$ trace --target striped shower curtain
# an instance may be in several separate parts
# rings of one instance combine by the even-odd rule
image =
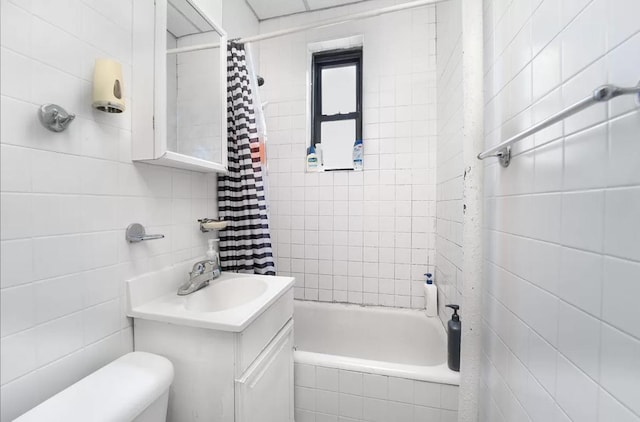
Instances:
[[[220,254],[222,269],[226,271],[275,275],[275,269],[270,236],[263,178],[259,152],[259,144],[254,107],[253,99],[243,44],[229,43],[227,53],[227,126],[228,174],[218,176],[218,201],[220,218],[229,222],[228,227],[220,232]]]

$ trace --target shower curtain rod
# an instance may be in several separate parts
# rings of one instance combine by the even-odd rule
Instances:
[[[268,33],[230,40],[240,43],[246,43],[260,41],[286,35],[311,29],[316,29],[329,27],[349,22],[355,20],[368,18],[390,13],[448,1],[449,0],[419,0],[368,11],[353,14],[336,18],[324,20],[316,23],[292,27],[287,29],[275,31]],[[219,43],[208,43],[191,46],[171,49],[167,49],[167,54],[175,54],[217,48],[221,47]]]

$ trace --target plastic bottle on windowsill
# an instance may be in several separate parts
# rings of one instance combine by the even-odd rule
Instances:
[[[363,143],[361,139],[359,139],[355,141],[353,149],[353,166],[354,170],[362,170],[363,168]]]
[[[307,172],[317,172],[318,168],[318,159],[316,153],[315,148],[312,144],[307,150],[306,165]]]

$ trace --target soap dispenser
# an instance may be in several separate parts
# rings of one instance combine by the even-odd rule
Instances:
[[[209,260],[213,261],[217,258],[217,254],[214,248],[214,242],[218,240],[219,239],[209,239],[208,242],[208,250],[206,251],[206,255]]]
[[[433,282],[432,275],[430,272],[425,274],[426,279],[424,287],[425,312],[428,317],[432,317],[437,316],[438,309],[437,302],[437,288]]]
[[[448,368],[459,373],[460,367],[461,334],[461,324],[459,316],[457,313],[460,305],[452,304],[447,304],[446,307],[452,308],[454,312],[448,324],[447,334],[448,336]]]
[[[220,265],[220,260],[219,256],[217,252],[214,248],[214,243],[220,240],[218,239],[209,239],[208,242],[208,250],[206,251],[206,255],[209,261],[213,263],[214,263],[214,267],[219,269]]]

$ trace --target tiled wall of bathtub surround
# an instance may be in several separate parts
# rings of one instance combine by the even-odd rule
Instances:
[[[265,110],[267,116],[270,208],[272,233],[278,273],[296,276],[296,297],[310,300],[335,301],[405,307],[423,307],[423,273],[433,270],[435,241],[435,7],[424,7],[320,30],[313,30],[261,42],[261,74],[267,82],[261,89],[262,100],[269,102]],[[364,172],[305,173],[305,157],[308,137],[307,112],[309,44],[360,35],[363,39]],[[261,33],[308,22],[391,5],[395,1],[370,1],[323,11],[264,21],[260,25]]]
[[[461,307],[461,314],[465,310],[462,301],[462,232],[463,182],[464,165],[462,156],[463,150],[462,134],[463,122],[462,63],[462,37],[461,0],[454,0],[436,5],[438,50],[437,59],[437,122],[438,130],[437,147],[438,151],[436,161],[437,166],[436,239],[436,259],[435,278],[439,293],[439,316],[445,325],[451,311],[445,311],[444,305],[448,303],[458,303]]]
[[[500,168],[494,159],[487,160],[485,173],[486,219],[483,367],[481,389],[481,421],[499,422],[547,420],[585,422],[640,421],[640,308],[636,305],[640,289],[640,175],[637,168],[640,161],[640,113],[633,98],[626,97],[593,107],[518,144],[509,169]],[[490,146],[590,94],[591,89],[605,83],[635,86],[640,77],[640,4],[637,0],[521,1],[486,0],[485,5],[485,58],[486,146]]]
[[[413,380],[305,364],[295,364],[295,422],[354,422],[358,421],[381,422],[457,422],[458,390],[457,386]]]
[[[0,377],[1,421],[8,421],[111,360],[132,349],[131,323],[124,317],[124,279],[202,254],[207,244],[194,219],[215,213],[215,178],[203,174],[130,163],[132,114],[109,115],[91,110],[92,67],[96,57],[111,57],[123,63],[126,102],[130,106],[131,61],[131,0],[109,2],[70,0],[54,3],[41,1],[29,2],[1,0],[1,188]],[[78,116],[65,133],[48,132],[37,122],[36,111],[40,103],[56,102]],[[124,228],[131,222],[142,222],[150,233],[165,233],[164,240],[129,245],[124,239]]]

